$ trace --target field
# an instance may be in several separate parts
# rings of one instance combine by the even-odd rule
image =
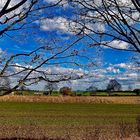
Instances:
[[[10,102],[8,101],[13,102],[38,102],[55,103],[81,103],[96,104],[100,103],[107,104],[140,104],[140,96],[30,96],[32,95],[28,96],[21,95],[15,96],[15,95],[13,96],[4,96],[0,97],[0,101],[3,102]]]
[[[85,91],[73,91],[71,94],[71,95],[76,96],[107,96],[110,94],[104,91],[91,92]],[[110,96],[136,96],[136,93],[132,91],[113,91],[115,92],[111,92]],[[30,91],[26,90],[28,91],[15,91],[15,95],[34,95],[34,93],[38,93],[42,94],[45,92],[41,91],[34,91],[28,90]],[[57,91],[53,91],[51,96],[60,96],[61,94]]]
[[[31,102],[25,99],[26,97],[19,96],[25,100],[19,100],[18,96],[16,97],[16,101],[14,96],[5,96],[0,99],[0,137],[8,137],[37,138],[37,139],[46,137],[57,138],[55,137],[64,138],[70,140],[95,140],[92,138],[108,139],[106,138],[114,139],[116,136],[117,138],[128,137],[134,135],[138,135],[138,131],[139,132],[137,119],[140,113],[140,104],[129,104],[129,102],[126,104],[102,103],[103,102],[97,103],[83,103],[77,102],[70,103],[66,102],[60,103],[55,103],[42,100],[38,100]],[[35,98],[41,98],[40,96]]]

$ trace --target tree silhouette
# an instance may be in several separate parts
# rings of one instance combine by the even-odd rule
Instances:
[[[0,89],[2,90],[6,90],[10,89],[10,81],[8,77],[1,77],[0,80]]]
[[[121,89],[121,84],[116,81],[118,80],[112,79],[114,80],[110,80],[109,83],[107,87],[107,92],[109,93],[113,91],[120,91]]]
[[[46,82],[46,84],[44,88],[45,92],[47,92],[51,95],[53,92],[54,91],[58,89],[57,83],[53,82]]]
[[[74,11],[77,15],[72,19],[76,26],[75,31],[74,29],[74,25],[72,29],[75,33],[79,35],[82,34],[91,39],[90,46],[90,47],[101,46],[109,47],[114,49],[128,51],[132,51],[140,53],[140,31],[138,27],[140,23],[140,4],[139,0],[131,0],[127,1],[119,0],[99,0],[101,1],[95,0],[71,0],[72,4],[70,5],[73,7]]]

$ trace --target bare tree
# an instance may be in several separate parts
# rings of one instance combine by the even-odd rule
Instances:
[[[131,84],[128,84],[128,90],[131,91],[132,91],[133,88]]]
[[[96,95],[96,93],[98,89],[98,88],[92,85],[90,86],[85,90],[91,94],[89,95]]]
[[[1,77],[0,80],[0,95],[3,95],[6,91],[10,90],[11,87],[10,83],[10,79],[7,77]]]
[[[32,8],[37,1],[38,0],[23,0],[19,1],[7,0],[2,0],[0,4],[0,28],[1,26],[0,31],[0,36],[7,35],[7,32],[10,31],[15,30],[19,30],[23,25],[24,27],[25,22],[23,22],[27,17]],[[19,23],[19,26],[17,27],[15,26]],[[22,25],[20,25],[21,22]]]
[[[53,92],[54,91],[58,89],[57,83],[49,82],[47,82],[44,88],[45,92],[46,91],[51,95]]]
[[[121,89],[121,84],[119,83],[114,79],[112,80],[110,80],[108,85],[107,86],[107,91],[110,95],[111,91],[120,91]]]
[[[77,48],[76,45],[80,41],[85,37],[82,35],[75,38],[71,39],[71,43],[60,44],[60,42],[55,41],[55,38],[54,38],[46,43],[46,41],[39,44],[39,48],[38,45],[35,50],[25,53],[19,53],[10,55],[5,52],[0,59],[0,77],[10,78],[12,82],[12,87],[2,95],[6,95],[19,88],[23,85],[27,87],[40,82],[43,81],[51,83],[70,80],[81,79],[85,75],[84,71],[80,74],[74,69],[65,70],[61,71],[51,70],[52,67],[56,67],[61,68],[65,65],[69,65],[69,67],[75,66],[76,68],[88,66],[94,66],[93,60],[85,53],[86,49]],[[34,22],[37,21],[42,20],[42,18],[47,18],[43,16],[47,15],[45,9],[53,7],[59,5],[63,0],[58,0],[58,2],[51,4],[44,3],[44,1],[34,0],[23,0],[19,1],[7,0],[8,1],[2,0],[2,5],[0,5],[0,36],[2,37],[5,35],[11,36],[8,33],[12,31],[19,31],[25,29],[30,25],[34,26]],[[80,60],[81,58],[86,60],[87,64],[83,64]],[[30,36],[33,36],[35,34],[30,32]]]
[[[74,42],[68,45],[60,47],[48,46],[46,46],[40,47],[33,51],[29,53],[24,53],[12,55],[1,67],[2,67],[1,74],[2,76],[4,73],[8,73],[4,76],[15,80],[15,83],[13,87],[8,91],[3,95],[5,95],[10,93],[18,88],[23,85],[28,86],[32,86],[30,85],[35,84],[41,81],[44,81],[52,83],[63,81],[74,80],[83,78],[83,76],[87,74],[83,72],[78,72],[78,70],[74,69],[64,69],[62,66],[66,64],[70,66],[81,67],[89,66],[94,66],[93,60],[84,54],[83,55],[83,51],[77,49],[75,45],[81,40],[82,40],[82,37],[78,38],[78,39],[74,40]],[[87,63],[83,64],[79,61],[82,57],[83,58],[87,60]],[[61,68],[58,71],[57,68]]]
[[[140,32],[139,28],[140,22],[140,4],[139,0],[130,0],[126,1],[120,0],[69,0],[72,2],[71,6],[73,7],[73,11],[77,14],[73,20],[76,24],[76,31],[78,35],[83,34],[91,39],[90,43],[90,47],[99,46],[109,47],[115,49],[127,51],[131,51],[140,53]]]
[[[48,4],[40,0],[1,0],[0,7],[0,36],[2,37],[4,35],[11,36],[8,33],[12,31],[18,31],[24,28],[28,25],[41,18],[42,18],[40,10],[42,10],[53,7],[53,6],[57,6],[62,0],[57,0],[59,1],[53,4]]]
[[[24,85],[22,85],[18,88],[23,91],[23,90],[27,90],[26,86]]]

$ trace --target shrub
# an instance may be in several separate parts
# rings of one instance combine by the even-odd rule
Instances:
[[[47,91],[43,92],[43,95],[47,95],[46,96],[50,94],[48,93],[50,92]]]
[[[83,94],[79,93],[75,96],[83,96],[81,95]]]
[[[137,94],[135,95],[140,95],[140,89],[134,89],[134,92]]]
[[[23,95],[23,92],[21,91],[14,91],[14,95]]]
[[[72,95],[72,91],[70,87],[63,87],[61,88],[60,89],[60,94],[64,95],[64,96],[68,95]]]

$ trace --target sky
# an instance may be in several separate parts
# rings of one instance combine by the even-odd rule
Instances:
[[[74,45],[74,50],[73,48],[69,51],[76,50],[80,50],[82,55],[88,56],[95,64],[94,66],[90,67],[82,66],[84,67],[75,66],[67,64],[50,66],[48,65],[41,68],[42,69],[53,72],[62,72],[67,73],[72,71],[77,74],[86,74],[83,79],[64,82],[58,83],[59,87],[66,86],[70,86],[74,90],[85,90],[90,86],[95,86],[99,89],[106,89],[107,85],[111,79],[116,79],[122,86],[123,90],[131,89],[140,88],[140,68],[133,60],[133,56],[137,56],[139,60],[140,58],[138,53],[116,50],[102,46],[98,46],[94,48],[88,46],[93,42],[87,37],[84,37],[83,39]],[[78,29],[70,28],[69,26],[70,18],[74,16],[72,13],[72,8],[67,4],[65,4],[65,0],[63,0],[64,6],[62,7],[55,7],[47,10],[47,12],[43,13],[42,16],[45,17],[45,20],[35,20],[32,28],[27,28],[24,30],[8,32],[8,36],[4,35],[1,39],[0,44],[0,52],[5,52],[10,55],[20,53],[28,53],[45,43],[51,45],[54,40],[56,47],[61,46],[66,46],[74,41],[77,37],[75,34],[75,30],[78,31]],[[124,42],[120,42],[115,40],[109,44],[115,48],[128,48],[128,44]],[[103,25],[98,25],[96,24],[92,26],[88,25],[95,30],[99,30],[103,31],[108,29]],[[43,90],[45,82],[41,82],[35,86],[31,86],[28,88]],[[76,58],[72,61],[77,61],[82,64],[87,63],[87,59],[80,57],[82,58]],[[16,60],[16,64],[21,65],[24,60],[28,62],[30,60],[27,58],[26,58]],[[47,4],[54,3],[58,0],[44,0],[43,2]],[[49,57],[50,53],[40,52],[43,57]],[[68,58],[65,60],[71,61],[73,58]],[[88,31],[84,31],[88,34],[93,34]],[[16,0],[13,0],[13,3],[16,3]],[[73,26],[77,27],[74,22]],[[85,49],[85,52],[81,51]],[[62,62],[59,60],[56,62]],[[139,27],[139,25],[136,26]],[[105,39],[108,40],[108,38]]]

